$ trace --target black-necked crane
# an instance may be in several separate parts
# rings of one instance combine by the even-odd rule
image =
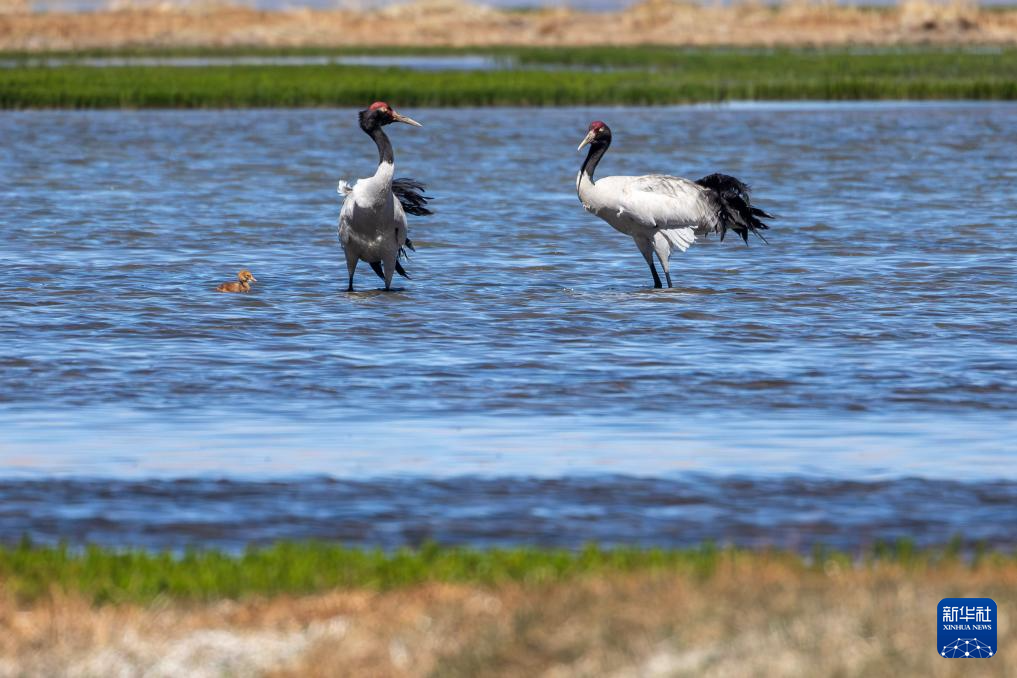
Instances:
[[[368,263],[377,275],[384,280],[386,290],[390,290],[394,272],[409,278],[398,259],[405,256],[405,248],[415,250],[408,236],[406,213],[417,215],[433,214],[426,206],[428,198],[423,195],[424,185],[412,179],[394,179],[394,157],[391,142],[382,128],[396,121],[420,128],[420,123],[398,113],[384,102],[377,102],[359,113],[360,128],[373,139],[379,152],[378,168],[372,177],[360,179],[352,186],[343,180],[339,185],[339,193],[345,196],[339,219],[339,238],[345,254],[349,278],[348,291],[353,291],[353,278],[359,260]]]
[[[734,177],[714,173],[696,181],[665,175],[619,176],[604,177],[595,181],[592,174],[612,142],[611,130],[603,121],[593,121],[578,150],[589,144],[590,148],[577,177],[577,193],[585,209],[604,220],[617,230],[632,237],[651,270],[655,288],[663,287],[652,258],[656,255],[664,271],[668,288],[672,287],[669,262],[673,250],[685,251],[694,243],[697,235],[719,233],[722,242],[727,230],[734,230],[747,244],[749,231],[766,241],[759,231],[769,228],[759,218],[774,218],[762,210],[751,205],[748,186]]]

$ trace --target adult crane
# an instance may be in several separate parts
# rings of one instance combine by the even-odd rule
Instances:
[[[718,232],[722,242],[728,230],[735,231],[747,245],[750,232],[766,242],[760,231],[770,228],[759,218],[775,218],[751,204],[749,187],[738,179],[724,174],[712,174],[695,181],[667,175],[617,176],[604,177],[595,181],[593,175],[599,162],[610,146],[612,138],[610,128],[603,121],[593,121],[578,150],[590,145],[590,149],[577,177],[577,194],[585,209],[601,218],[617,230],[632,237],[650,269],[656,289],[663,287],[653,260],[655,254],[664,271],[668,288],[672,287],[669,260],[673,250],[685,251],[695,242],[696,236]]]
[[[352,186],[344,181],[340,182],[338,190],[345,197],[340,214],[338,234],[345,255],[349,278],[347,291],[354,291],[353,278],[359,260],[368,263],[377,275],[384,280],[386,290],[390,290],[394,272],[409,278],[400,261],[405,255],[405,249],[415,250],[407,234],[406,213],[423,216],[433,214],[426,206],[429,198],[423,195],[424,185],[412,179],[394,179],[394,157],[391,142],[382,127],[397,121],[417,127],[423,126],[409,117],[401,115],[384,102],[376,102],[358,114],[361,129],[373,139],[379,152],[378,168],[372,177],[360,179]]]

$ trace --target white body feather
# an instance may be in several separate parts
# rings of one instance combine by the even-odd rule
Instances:
[[[348,261],[381,262],[386,276],[386,286],[390,285],[397,258],[406,241],[407,229],[407,220],[402,206],[392,191],[394,165],[389,162],[381,162],[374,176],[357,181],[353,186],[344,181],[339,184],[338,192],[345,196],[339,219],[339,238]]]
[[[686,251],[695,241],[697,236],[716,231],[719,225],[716,210],[712,204],[707,189],[687,179],[664,175],[626,176],[608,176],[594,181],[581,171],[577,179],[577,193],[585,209],[604,220],[617,230],[632,237],[649,264],[653,253],[657,256],[665,272],[669,274],[669,259],[673,250]]]

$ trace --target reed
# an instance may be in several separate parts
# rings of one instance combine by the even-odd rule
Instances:
[[[787,551],[718,548],[710,544],[687,549],[602,548],[593,544],[577,551],[540,548],[519,548],[483,550],[427,544],[420,548],[386,552],[317,542],[281,543],[233,554],[215,550],[190,550],[180,554],[158,553],[135,549],[38,547],[27,542],[11,547],[0,547],[0,592],[27,603],[59,591],[97,602],[145,602],[160,598],[194,600],[235,599],[253,595],[307,594],[331,590],[360,588],[386,590],[433,582],[496,586],[508,583],[541,584],[573,580],[578,577],[637,572],[658,572],[708,580],[720,570],[734,567],[765,568],[773,565],[789,571],[875,569],[888,565],[920,573],[940,568],[963,569],[1005,568],[1012,572],[1017,563],[1017,555],[980,551],[962,556],[956,545],[937,549],[917,549],[909,541],[877,546],[860,557],[819,548],[807,558]]]

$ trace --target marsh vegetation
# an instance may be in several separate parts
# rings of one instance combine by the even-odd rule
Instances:
[[[4,108],[53,107],[76,108],[351,106],[382,98],[408,106],[436,106],[664,104],[742,100],[979,99],[1011,100],[1017,98],[1017,49],[962,51],[936,49],[855,51],[845,50],[693,50],[646,47],[602,49],[502,49],[486,52],[517,67],[480,71],[433,71],[329,65],[256,65],[188,67],[158,66],[87,67],[69,63],[54,67],[17,66],[0,70],[0,105]],[[443,55],[476,52],[440,50]]]

